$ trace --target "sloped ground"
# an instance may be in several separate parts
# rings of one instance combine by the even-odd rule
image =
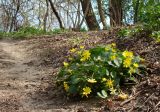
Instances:
[[[45,112],[86,112],[107,112],[111,111],[124,112],[156,112],[160,111],[160,44],[156,43],[153,39],[149,38],[146,33],[137,35],[133,38],[124,39],[120,39],[116,38],[116,33],[115,33],[118,29],[108,32],[100,31],[102,32],[74,33],[61,34],[53,36],[47,36],[39,37],[27,40],[11,42],[7,41],[1,41],[0,44],[0,107],[0,111],[5,112],[17,111],[24,112],[22,111]],[[75,99],[70,99],[65,96],[63,91],[58,87],[56,87],[55,80],[58,70],[67,55],[69,49],[73,47],[77,47],[79,44],[84,45],[88,48],[95,46],[95,45],[112,43],[113,42],[117,43],[117,47],[122,50],[126,49],[130,50],[146,59],[147,71],[147,76],[143,76],[138,85],[132,86],[126,86],[124,91],[129,94],[130,98],[124,101],[119,101],[114,97],[106,100],[92,99],[83,100]]]

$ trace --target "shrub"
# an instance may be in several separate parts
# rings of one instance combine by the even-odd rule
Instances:
[[[57,80],[58,84],[63,84],[64,88],[64,89],[69,96],[75,96],[79,95],[83,97],[86,97],[98,95],[103,98],[107,96],[107,94],[115,94],[119,88],[121,84],[126,79],[133,79],[136,74],[140,74],[140,67],[142,67],[141,61],[143,60],[138,56],[134,56],[132,52],[126,51],[122,52],[117,49],[116,50],[116,46],[114,43],[106,46],[98,46],[94,48],[87,50],[83,47],[85,46],[80,46],[80,48],[74,48],[69,51],[70,53],[67,60],[63,63],[64,65],[61,69],[58,75]]]
[[[152,31],[151,37],[155,38],[157,42],[160,42],[160,31],[154,31],[153,33]]]
[[[80,28],[80,32],[87,32],[87,29],[85,27],[81,27],[83,28]]]
[[[118,31],[117,35],[119,36],[117,37],[123,38],[132,37],[137,34],[143,31],[144,30],[143,26],[139,25],[136,26],[132,27],[134,28],[123,28],[119,31]]]
[[[125,29],[121,29],[118,33],[118,37],[125,38],[123,37],[128,37],[131,31],[130,29],[124,28]]]
[[[52,34],[59,34],[64,33],[69,31],[66,29],[55,28],[52,32]]]

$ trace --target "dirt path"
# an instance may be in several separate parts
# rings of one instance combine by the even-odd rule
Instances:
[[[32,66],[31,61],[37,61],[39,60],[34,60],[34,58],[27,54],[26,49],[27,51],[26,47],[19,42],[13,42],[5,41],[1,41],[0,44],[0,111],[5,112],[9,112],[14,111],[12,112],[19,111],[29,111],[34,110],[35,106],[34,104],[33,106],[33,100],[34,99],[30,98],[31,94],[35,92],[39,86],[41,82],[42,74],[43,76],[45,71],[39,70],[41,69],[35,66]]]

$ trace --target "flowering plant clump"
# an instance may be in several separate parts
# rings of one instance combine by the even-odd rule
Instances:
[[[65,62],[63,62],[63,66],[60,71],[57,79],[60,84],[63,84],[64,88],[64,89],[68,94],[72,96],[79,95],[83,97],[88,97],[93,95],[97,95],[103,98],[107,97],[108,95],[115,94],[117,93],[121,83],[126,79],[133,79],[136,74],[140,74],[140,67],[142,66],[141,61],[143,61],[143,59],[138,56],[134,56],[133,52],[127,51],[122,52],[120,51],[116,48],[116,44],[113,43],[106,46],[97,46],[97,47],[86,50],[84,46],[80,46],[79,48],[74,48],[69,51],[70,54]]]

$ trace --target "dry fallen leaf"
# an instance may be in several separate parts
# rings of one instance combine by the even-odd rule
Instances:
[[[118,96],[119,101],[120,100],[124,100],[128,98],[128,94],[122,93],[121,92]]]

